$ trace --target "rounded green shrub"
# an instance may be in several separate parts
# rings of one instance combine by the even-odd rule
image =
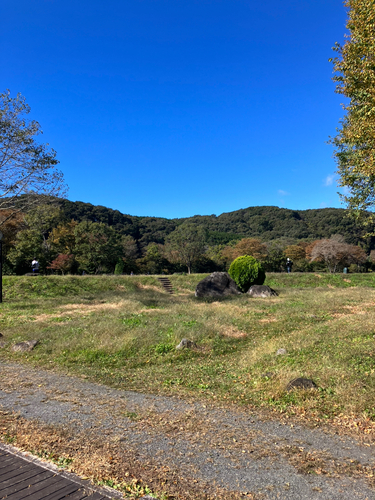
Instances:
[[[246,256],[241,256],[234,260],[231,264],[228,272],[231,277],[236,283],[242,292],[247,292],[250,287],[255,284],[260,285],[264,284],[265,278],[265,273],[263,268],[261,264],[258,260],[251,256],[245,255]]]

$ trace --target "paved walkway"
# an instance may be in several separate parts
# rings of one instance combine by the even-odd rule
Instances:
[[[110,496],[106,496],[83,485],[81,480],[73,480],[72,474],[61,473],[52,467],[44,466],[40,463],[36,463],[35,459],[30,459],[12,451],[9,447],[0,444],[0,500],[58,500],[62,499],[71,500],[81,500],[85,499],[96,500],[109,500]]]

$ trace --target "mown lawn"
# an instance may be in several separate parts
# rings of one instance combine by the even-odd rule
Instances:
[[[267,299],[252,299],[245,295],[218,301],[207,301],[195,298],[194,288],[204,275],[170,276],[176,294],[171,296],[164,292],[156,277],[147,276],[21,277],[4,277],[4,301],[0,308],[0,330],[7,347],[0,349],[0,359],[14,360],[53,370],[59,370],[125,389],[190,396],[277,409],[288,412],[307,412],[311,417],[328,418],[350,415],[375,420],[375,277],[370,274],[333,275],[293,273],[288,274],[268,274],[266,283],[279,291],[279,296]],[[319,390],[286,392],[286,384],[295,377],[313,378]],[[10,348],[16,341],[38,339],[41,343],[29,354],[13,353]],[[176,351],[175,347],[183,337],[197,342],[197,350]],[[276,356],[279,347],[288,350],[286,355]]]

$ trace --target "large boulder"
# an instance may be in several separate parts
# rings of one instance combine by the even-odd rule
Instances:
[[[254,285],[252,286],[251,286],[247,293],[252,297],[259,297],[266,298],[264,297],[278,296],[277,292],[268,286],[264,285]]]
[[[196,288],[195,295],[197,297],[220,297],[230,295],[237,295],[241,294],[241,292],[233,279],[229,275],[227,272],[214,272],[199,282]]]

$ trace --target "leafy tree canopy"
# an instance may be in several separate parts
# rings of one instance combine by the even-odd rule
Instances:
[[[167,247],[169,250],[170,260],[178,262],[186,266],[190,275],[193,263],[197,261],[204,252],[205,248],[205,237],[206,237],[204,229],[200,226],[187,222],[185,222],[178,227],[175,231],[168,236],[167,241]]]
[[[373,209],[375,200],[375,66],[374,62],[375,46],[375,0],[348,0],[344,3],[348,9],[348,16],[347,27],[349,34],[344,45],[336,43],[334,49],[338,55],[333,59],[335,75],[334,79],[337,83],[336,92],[348,98],[349,102],[343,105],[346,114],[341,122],[341,126],[336,137],[332,141],[336,148],[335,153],[341,185],[349,190],[349,194],[343,197],[350,207],[356,211],[359,216],[363,210]]]
[[[62,173],[55,168],[58,163],[55,151],[37,142],[36,137],[42,133],[39,123],[35,121],[27,121],[26,115],[31,111],[24,98],[20,93],[14,98],[10,96],[10,91],[0,93],[0,227],[16,213],[41,201],[45,203],[52,196],[62,196],[65,192]]]

